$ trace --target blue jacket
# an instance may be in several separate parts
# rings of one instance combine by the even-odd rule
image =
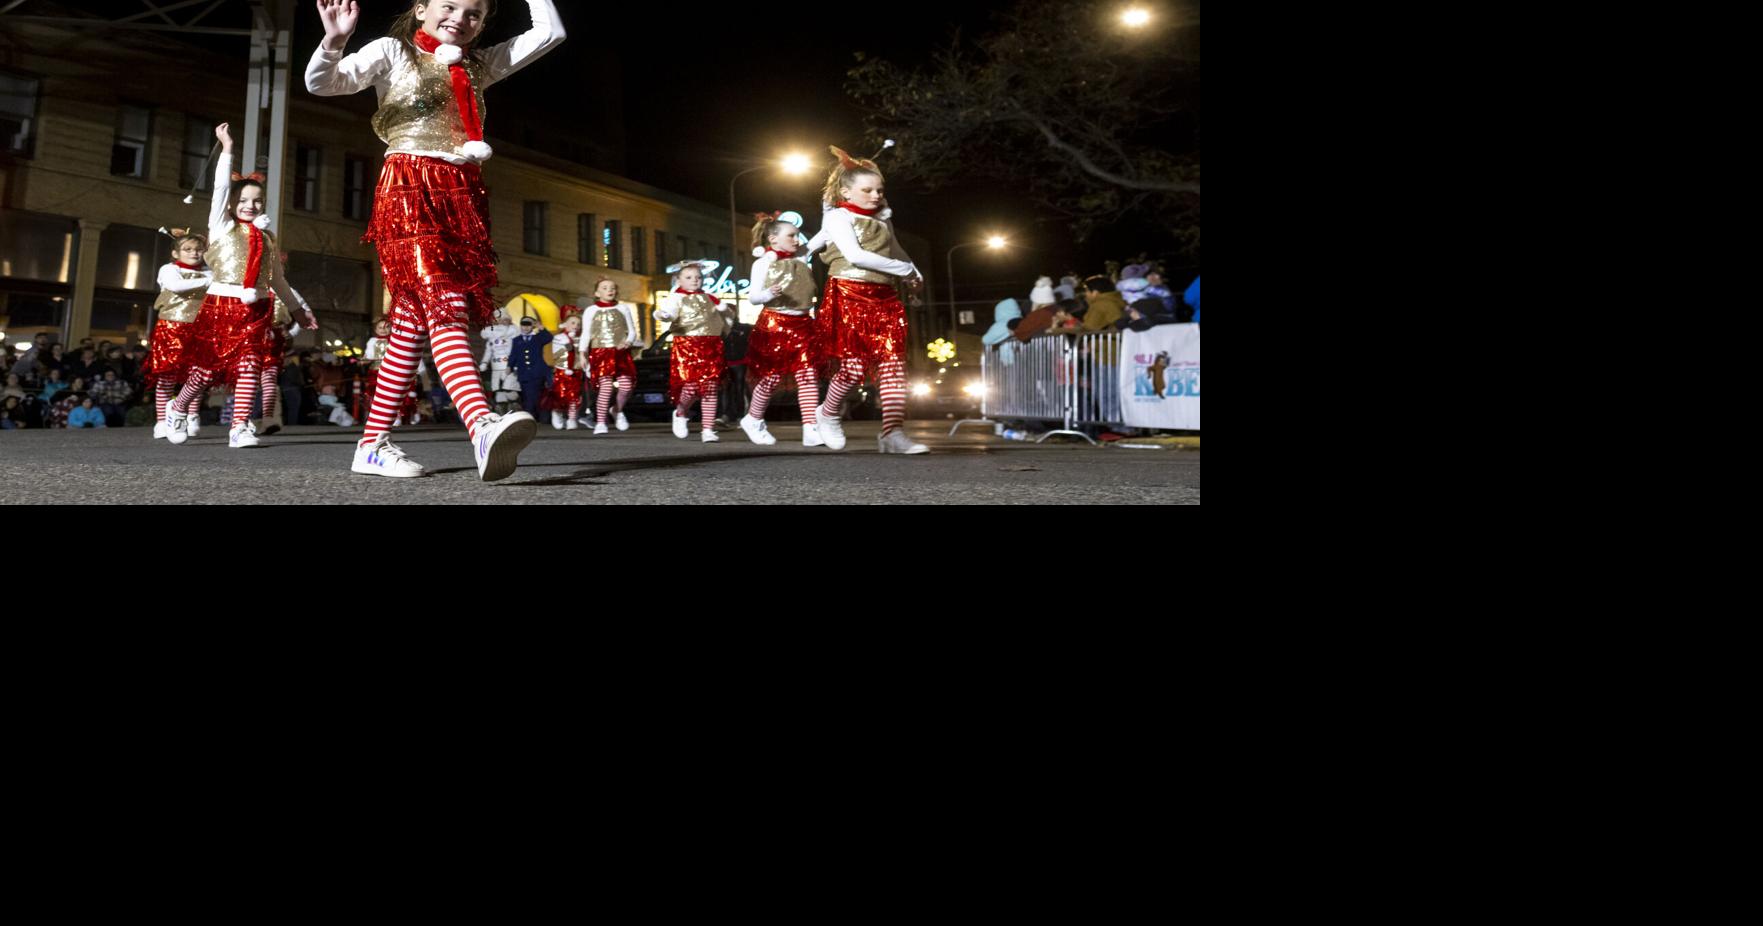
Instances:
[[[549,373],[549,367],[545,360],[545,350],[554,338],[548,331],[541,331],[531,336],[517,336],[512,339],[509,359],[510,369],[517,371],[518,378],[527,380],[543,378]]]
[[[87,409],[82,406],[74,409],[69,415],[68,428],[106,428],[107,424],[103,412],[96,407]]]
[[[1011,320],[1022,318],[1023,314],[1016,299],[1007,298],[996,305],[994,312],[994,324],[982,338],[982,343],[988,346],[1002,343],[1012,335],[1007,323]]]
[[[1201,319],[1200,302],[1200,277],[1197,276],[1195,280],[1183,295],[1184,301],[1194,309],[1193,323],[1200,323]]]

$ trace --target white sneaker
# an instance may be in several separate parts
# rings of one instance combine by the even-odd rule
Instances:
[[[825,442],[821,437],[816,425],[805,425],[803,429],[803,443],[804,447],[808,448],[825,446]]]
[[[235,427],[229,432],[229,449],[246,449],[260,446],[260,442],[257,436],[251,429],[248,424]]]
[[[477,435],[474,441],[474,452],[481,480],[485,482],[499,481],[513,474],[518,466],[518,455],[536,438],[538,423],[529,413],[517,412],[506,416],[484,415],[478,421]]]
[[[186,429],[188,437],[193,438],[199,435],[200,429],[200,411],[187,415]]]
[[[742,428],[753,443],[765,446],[775,445],[778,440],[768,432],[766,422],[762,419],[757,419],[750,416],[744,416],[740,422]]]
[[[580,426],[577,419],[571,419],[567,421],[566,430],[577,430]]]
[[[702,431],[702,435],[701,439],[704,444],[720,442],[720,439],[714,430],[707,429]]]
[[[914,442],[907,437],[902,429],[896,429],[888,434],[878,437],[879,452],[885,454],[907,454],[911,455],[928,453],[928,447]]]
[[[823,407],[817,411],[817,428],[820,437],[829,450],[842,451],[846,446],[847,442],[840,418],[829,415]]]
[[[630,426],[627,418],[625,414],[621,412],[616,414],[615,423],[616,429],[620,431],[628,431]]]
[[[399,417],[395,417],[393,424],[394,428],[400,427],[404,424],[403,419],[400,415]]]
[[[426,475],[426,468],[408,459],[402,450],[390,442],[389,434],[382,434],[372,445],[357,446],[352,467],[352,473],[397,478],[414,478]]]
[[[163,420],[156,423],[153,435],[154,439],[166,439],[170,434],[168,422]]]
[[[607,425],[603,423],[599,423],[595,427],[593,432],[596,436],[609,434],[609,430]]]
[[[554,430],[562,430],[565,426],[565,421],[564,416],[561,412],[555,411],[552,414],[552,423]]]
[[[174,445],[182,445],[189,439],[188,424],[190,417],[176,410],[168,409],[166,422],[168,442]]]
[[[672,417],[672,427],[674,435],[680,439],[685,439],[689,437],[689,420],[678,415],[676,410]]]

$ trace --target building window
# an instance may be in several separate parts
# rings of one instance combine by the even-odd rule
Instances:
[[[212,165],[207,158],[216,145],[214,131],[217,123],[204,117],[189,114],[186,118],[186,128],[181,161],[180,184],[183,188],[207,192],[213,191]]]
[[[546,224],[548,204],[541,202],[526,202],[524,210],[524,249],[526,253],[545,256],[548,252],[546,236]]]
[[[99,252],[95,282],[99,288],[140,292],[158,292],[157,273],[170,247],[155,229],[117,224],[112,224],[99,237]],[[107,329],[123,328],[127,325],[103,325]]]
[[[667,257],[667,235],[665,231],[655,231],[655,254],[656,272],[658,273],[669,264]]]
[[[630,235],[631,247],[631,264],[630,268],[633,273],[642,274],[647,274],[645,251],[646,247],[645,230],[640,227],[633,227]]]
[[[344,213],[347,218],[357,221],[363,221],[368,218],[371,199],[369,183],[369,161],[365,158],[346,155],[344,165]]]
[[[39,85],[37,80],[0,72],[0,151],[31,158],[33,152]]]
[[[152,111],[144,107],[125,105],[119,108],[112,153],[111,174],[118,176],[143,178],[147,176],[147,151],[151,135]]]
[[[732,271],[732,258],[729,246],[718,246],[719,259],[721,267],[728,268]]]
[[[582,264],[593,265],[599,262],[597,256],[599,249],[598,221],[595,214],[585,213],[578,215],[578,262]]]
[[[687,237],[683,236],[679,236],[676,238],[678,247],[674,262],[682,262],[691,258],[690,249],[690,244]]]
[[[695,259],[709,259],[712,255],[711,245],[706,241],[700,240],[698,243],[698,252],[691,256]]]
[[[319,212],[319,181],[322,165],[322,149],[316,146],[297,144],[295,153],[294,208],[308,212]]]
[[[311,304],[318,315],[335,323],[340,315],[350,316],[350,323],[365,331],[372,306],[371,270],[369,263],[313,253],[289,252],[288,282]],[[350,325],[337,325],[340,330]]]
[[[607,251],[607,266],[614,269],[625,269],[625,264],[623,258],[623,237],[624,222],[617,220],[607,222],[605,237],[605,244]]]

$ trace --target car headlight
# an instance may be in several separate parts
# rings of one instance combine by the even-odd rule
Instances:
[[[931,385],[920,383],[912,386],[912,394],[916,397],[926,397],[931,395],[933,391]]]
[[[980,382],[975,381],[967,384],[963,390],[966,395],[973,397],[982,397],[985,393],[985,386]]]

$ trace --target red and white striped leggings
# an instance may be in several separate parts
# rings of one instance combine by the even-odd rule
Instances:
[[[617,411],[621,414],[635,386],[630,376],[619,376],[614,380],[610,378],[602,379],[599,386],[596,404],[596,424],[606,426],[615,388],[617,395]]]
[[[883,412],[883,436],[904,426],[907,396],[905,363],[901,361],[885,361],[876,366]],[[830,386],[824,407],[830,412],[837,413],[850,389],[862,383],[866,366],[860,358],[846,358]]]
[[[240,358],[233,367],[233,416],[230,425],[235,428],[242,426],[249,421],[253,404],[258,395],[259,379],[259,357],[247,355]],[[196,368],[191,370],[182,390],[173,401],[178,409],[187,413],[192,413],[200,397],[213,377],[212,371]]]
[[[817,423],[817,407],[819,403],[819,391],[818,376],[812,368],[795,372],[799,408],[804,426],[811,426]],[[782,382],[783,374],[773,374],[761,381],[755,389],[748,411],[750,417],[763,419],[774,390]]]
[[[701,423],[703,431],[713,431],[719,401],[718,384],[715,380],[707,383],[694,382],[683,385],[679,396],[677,414],[682,418],[689,417],[692,406],[699,401],[701,386],[703,391],[702,398]]]
[[[379,370],[372,404],[361,445],[368,446],[390,430],[414,379],[425,342],[431,342],[436,366],[444,385],[470,434],[474,435],[478,420],[490,412],[474,363],[465,326],[457,323],[430,328],[426,319],[412,321],[409,316],[422,313],[401,313],[393,322],[388,349]],[[455,307],[463,309],[466,303],[463,297],[449,296]]]

